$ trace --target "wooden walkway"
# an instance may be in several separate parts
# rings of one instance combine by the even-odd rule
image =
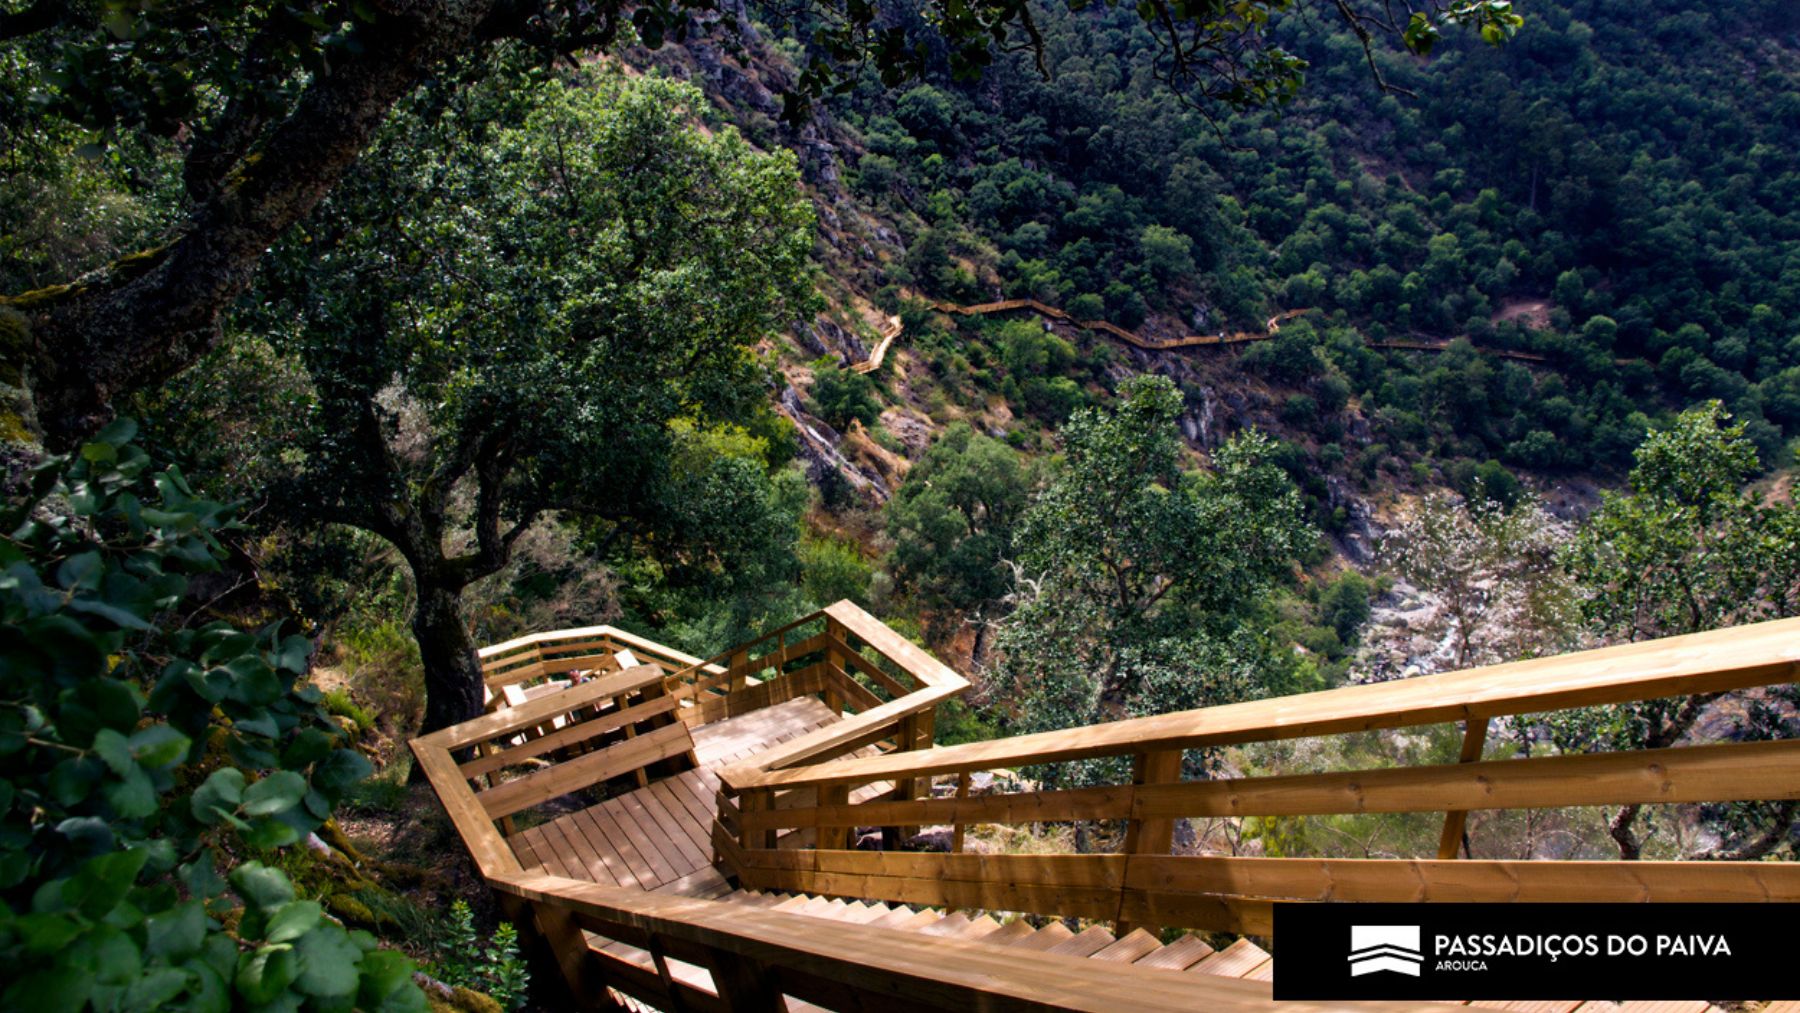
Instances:
[[[1270,952],[1244,938],[1219,951],[1195,934],[1185,935],[1168,945],[1141,929],[1120,938],[1098,924],[1075,932],[1058,919],[1038,927],[1023,918],[1005,921],[981,912],[966,913],[928,907],[735,889],[713,865],[710,827],[716,814],[719,780],[714,771],[841,719],[815,697],[803,697],[692,730],[698,767],[518,833],[510,841],[526,870],[614,885],[782,911],[826,920],[902,930],[974,944],[1040,951],[1170,971],[1263,981],[1273,980],[1274,962]],[[1703,1013],[1712,1008],[1706,1002],[1590,1002],[1522,1001],[1480,1004],[1484,1008],[1539,1013]],[[591,945],[655,974],[654,957],[641,948],[588,933]],[[715,990],[708,970],[678,959],[664,960],[671,976],[704,991]],[[891,789],[891,782],[862,787],[855,797],[860,802]],[[791,1010],[818,1009],[790,999]]]
[[[509,840],[521,864],[528,872],[542,872],[609,885],[702,897],[717,897],[731,889],[712,863],[712,827],[717,811],[718,777],[714,771],[842,719],[816,697],[807,696],[693,729],[692,735],[697,768],[524,830]],[[860,802],[891,789],[891,783],[881,782],[861,788],[852,798]],[[874,754],[871,747],[855,755]]]

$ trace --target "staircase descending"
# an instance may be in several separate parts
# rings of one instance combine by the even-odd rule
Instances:
[[[826,921],[915,932],[928,936],[1155,969],[1261,981],[1272,979],[1273,963],[1269,953],[1248,939],[1240,939],[1218,951],[1196,934],[1185,934],[1169,945],[1140,927],[1119,938],[1102,926],[1089,926],[1076,933],[1058,919],[1039,927],[1024,919],[1001,921],[986,913],[966,913],[798,894],[767,893],[721,887],[726,891],[710,898],[725,903],[794,914]],[[655,974],[653,954],[628,944],[595,938],[588,941],[608,953]],[[699,991],[717,992],[707,969],[678,960],[667,961],[670,975]],[[625,995],[616,996],[627,1008],[654,1009]],[[788,998],[789,1011],[820,1008]]]
[[[1765,685],[1800,678],[1800,619],[1398,682],[948,747],[933,746],[935,706],[966,688],[965,680],[855,606],[843,601],[706,662],[606,626],[539,634],[482,650],[491,703],[487,715],[414,741],[413,750],[475,862],[513,920],[534,927],[555,956],[577,1006],[663,1010],[1268,1009],[1275,962],[1267,948],[1274,901],[1800,901],[1800,863],[1499,861],[1458,858],[1465,815],[1475,809],[1800,798],[1800,741],[1754,742],[1606,754],[1482,761],[1487,723],[1496,716]],[[1407,860],[1279,859],[1171,855],[1176,819],[1342,812],[1443,812],[1445,840],[1436,858]],[[1181,777],[1182,750],[1211,745],[1463,721],[1461,764],[1192,782]],[[969,825],[1116,821],[1125,828],[1123,849],[1108,855],[981,854],[965,848]],[[973,792],[977,772],[1107,756],[1131,758],[1130,783],[1059,791]],[[948,853],[898,850],[922,825],[951,827]],[[1615,1003],[1531,1002],[1494,1005],[1553,1013],[1621,1009]],[[1706,1002],[1625,1003],[1629,1013],[1705,1013]]]

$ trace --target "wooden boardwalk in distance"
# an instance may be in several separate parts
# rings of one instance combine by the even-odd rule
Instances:
[[[1311,307],[1282,311],[1269,318],[1261,332],[1221,332],[1209,335],[1188,335],[1164,339],[1149,338],[1104,320],[1080,320],[1063,310],[1032,299],[1012,299],[976,304],[959,304],[946,301],[933,301],[930,307],[939,312],[964,316],[980,316],[1024,310],[1086,330],[1108,334],[1130,345],[1148,351],[1169,351],[1193,348],[1228,347],[1270,340],[1278,334],[1282,323],[1317,311]],[[1365,341],[1368,347],[1382,350],[1423,352],[1437,354],[1447,352],[1453,343],[1450,339],[1417,337]],[[853,372],[867,374],[880,368],[891,345],[902,334],[903,325],[899,317],[890,317],[881,329],[880,341],[869,358],[851,366]],[[1476,352],[1488,357],[1539,365],[1549,364],[1549,357],[1537,352],[1476,346]],[[1643,362],[1639,359],[1615,358],[1614,364],[1620,366]]]

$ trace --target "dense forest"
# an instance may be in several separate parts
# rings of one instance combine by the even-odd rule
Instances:
[[[1158,46],[1130,10],[1044,12],[1045,76],[1027,54],[1007,59],[978,83],[958,83],[947,70],[898,95],[870,79],[834,107],[858,141],[851,188],[908,227],[906,256],[884,290],[893,309],[910,293],[969,302],[1004,296],[1038,298],[1084,317],[1174,334],[1251,328],[1279,309],[1317,310],[1238,363],[1291,393],[1284,412],[1300,432],[1336,444],[1346,401],[1355,397],[1380,441],[1430,458],[1489,460],[1540,473],[1623,468],[1648,421],[1666,407],[1717,397],[1744,421],[1766,465],[1784,460],[1784,442],[1800,431],[1800,351],[1794,345],[1796,238],[1784,213],[1797,199],[1795,11],[1782,3],[1740,5],[1727,14],[1672,3],[1537,5],[1530,33],[1499,49],[1463,37],[1444,41],[1428,60],[1384,53],[1374,77],[1351,33],[1291,31],[1281,39],[1315,69],[1295,102],[1234,114],[1190,106],[1157,82]],[[993,387],[1011,366],[946,334],[932,364],[950,386]],[[1441,358],[1373,351],[1369,339],[1454,340]],[[1474,351],[1513,349],[1543,354],[1551,369],[1485,359]],[[1033,389],[1024,402],[1059,417],[1073,397]]]
[[[940,708],[936,740],[950,744],[1423,674],[1800,614],[1800,9],[1780,0],[1708,8],[1672,1],[1535,0],[1444,6],[1370,42],[1364,5],[1249,3],[1272,22],[1197,28],[1224,53],[1202,69],[1143,7],[1047,3],[784,5],[456,4],[412,22],[378,4],[0,5],[0,427],[7,493],[0,553],[0,1003],[11,1008],[553,1008],[558,1001],[474,877],[404,744],[483,710],[477,647],[535,631],[609,623],[703,657],[845,598],[968,674],[973,690]],[[1791,801],[1480,814],[1463,843],[1470,856],[1794,860],[1800,807]],[[1800,702],[1791,686],[1752,696],[1690,697],[1497,723],[1490,755],[1550,755],[1800,736]],[[1199,821],[1181,837],[1190,853],[1386,856],[1431,852],[1437,828],[1407,815]],[[1423,734],[1189,751],[1193,778],[1454,760],[1455,728]],[[1245,332],[1244,344],[1162,351],[1033,312],[951,313],[951,308],[1021,298],[1157,339]],[[1023,772],[1044,788],[1118,783],[1130,770],[1082,761]],[[1046,825],[1025,850],[1092,849],[1103,829]]]

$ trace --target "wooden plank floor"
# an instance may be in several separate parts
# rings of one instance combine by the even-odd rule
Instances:
[[[716,814],[717,768],[736,762],[841,719],[816,698],[805,696],[692,730],[698,768],[520,832],[508,840],[526,871],[542,871],[603,884],[714,898],[732,889],[712,865],[711,827]],[[860,789],[851,797],[858,802],[892,787],[880,783]]]

